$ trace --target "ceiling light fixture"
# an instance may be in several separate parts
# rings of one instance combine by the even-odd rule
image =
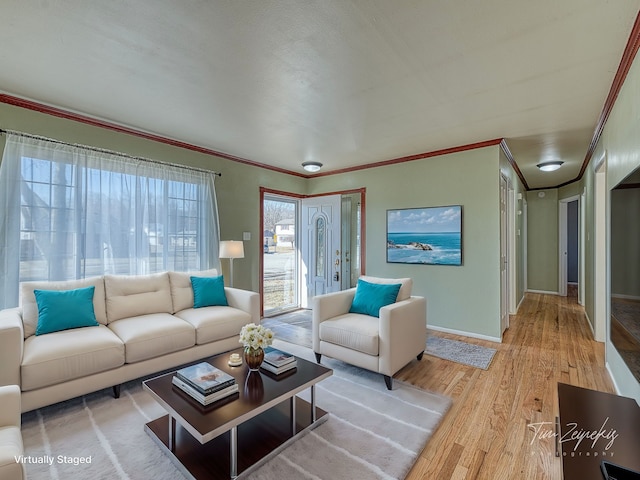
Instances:
[[[302,167],[303,167],[305,171],[312,172],[314,173],[319,171],[323,165],[322,163],[315,161],[306,161],[302,163]]]
[[[558,169],[562,166],[564,162],[560,161],[549,161],[551,162],[546,162],[538,164],[537,165],[538,168],[543,171],[547,172],[554,171]]]

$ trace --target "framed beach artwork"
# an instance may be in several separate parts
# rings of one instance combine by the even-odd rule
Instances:
[[[462,216],[463,210],[461,205],[448,206],[387,210],[387,263],[398,263],[434,265],[449,265],[458,266],[462,265]]]

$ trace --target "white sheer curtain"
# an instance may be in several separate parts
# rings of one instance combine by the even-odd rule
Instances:
[[[83,278],[107,273],[120,274],[142,274],[170,270],[185,271],[218,268],[219,225],[213,173],[142,160],[7,132],[6,144],[0,167],[0,286],[0,309],[18,305],[19,282],[33,280],[61,280]]]

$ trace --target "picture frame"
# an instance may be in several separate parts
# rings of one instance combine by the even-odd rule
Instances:
[[[463,205],[458,205],[395,209],[387,209],[387,223],[386,232],[387,240],[386,259],[387,263],[400,263],[407,264],[463,266]]]

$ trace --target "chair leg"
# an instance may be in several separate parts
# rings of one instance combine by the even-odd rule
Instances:
[[[423,350],[422,352],[420,352],[417,356],[417,360],[420,361],[422,359],[424,352]]]
[[[321,362],[321,354],[314,352],[316,360],[316,361],[319,365]]]
[[[120,390],[121,386],[119,383],[118,385],[114,385],[112,388],[113,390],[113,394],[114,398],[118,399],[120,396]]]
[[[392,377],[385,375],[384,374],[384,378],[386,386],[388,390],[392,390]]]

